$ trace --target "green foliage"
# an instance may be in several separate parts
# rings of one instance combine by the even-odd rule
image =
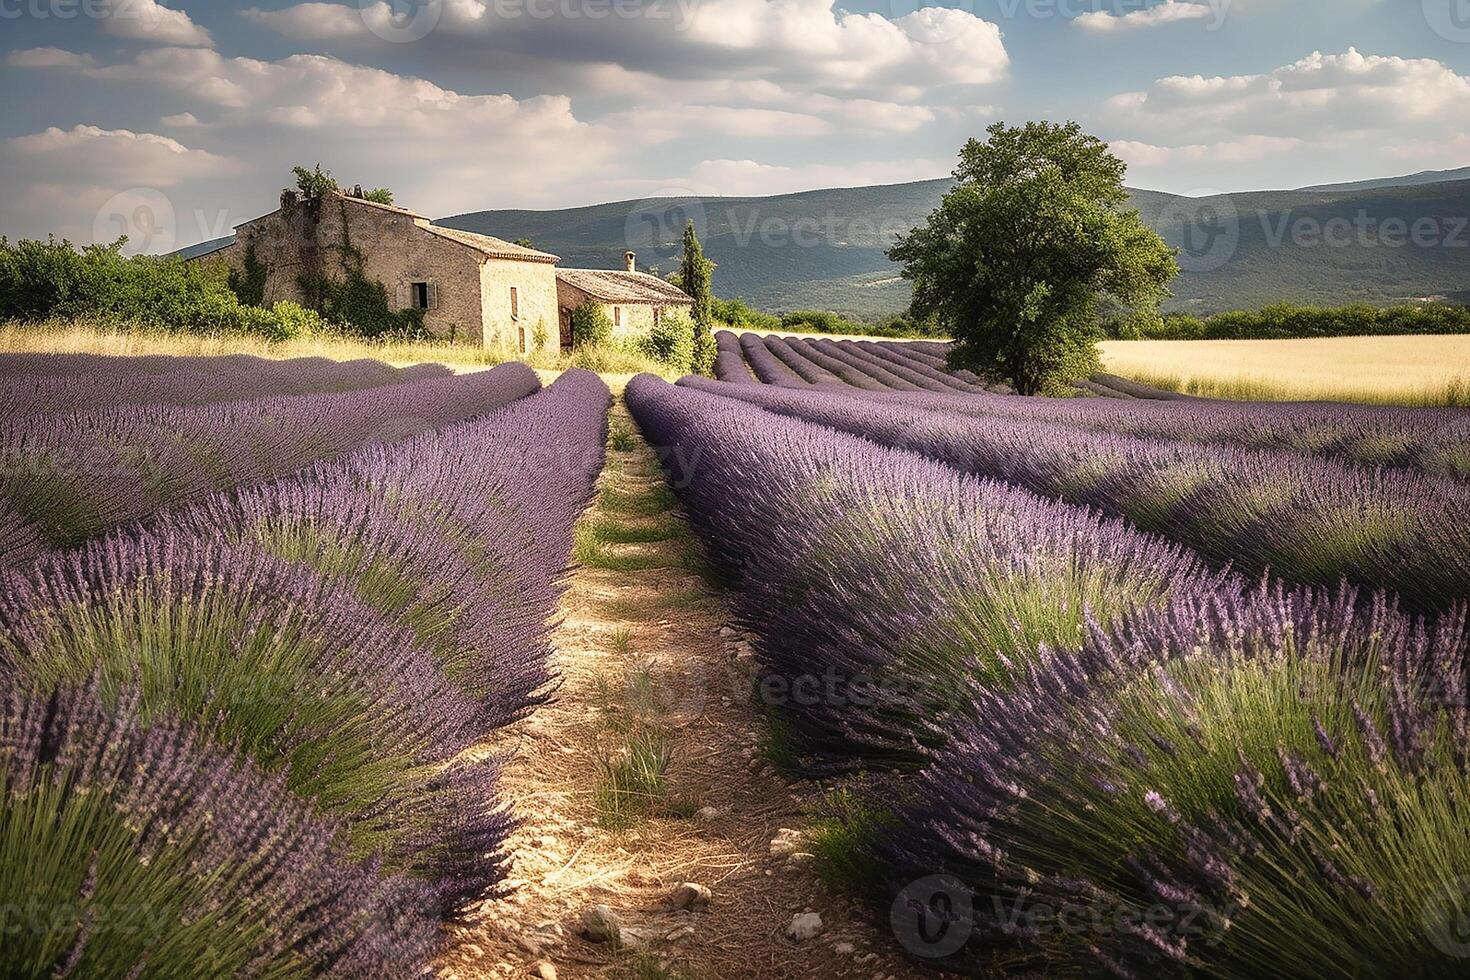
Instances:
[[[539,352],[545,349],[549,340],[549,331],[544,319],[539,318],[532,332],[532,341],[535,350]]]
[[[529,238],[522,237],[514,240],[512,244],[525,248],[533,248],[535,247]]]
[[[1083,133],[1078,125],[1037,122],[1013,129],[1000,122],[990,127],[986,144],[972,139],[962,149],[953,188],[926,222],[901,239],[888,253],[914,285],[913,313],[920,320],[933,317],[956,337],[952,363],[994,379],[1009,381],[1023,395],[1055,390],[1095,368],[1099,302],[1105,299],[1127,308],[1156,308],[1179,270],[1169,246],[1132,210],[1125,209],[1128,197],[1122,183],[1126,167],[1100,140]]]
[[[349,196],[374,203],[390,206],[394,204],[394,196],[392,191],[386,188],[377,188],[365,191],[360,183],[354,187]]]
[[[253,333],[273,339],[283,339],[317,331],[324,323],[290,302],[267,309],[241,303],[224,263],[190,263],[176,257],[122,256],[123,239],[109,246],[89,246],[79,251],[68,242],[23,240],[13,245],[0,237],[0,320],[40,321],[51,318],[89,317],[152,329],[196,333]]]
[[[1280,339],[1352,336],[1386,336],[1470,333],[1470,308],[1443,304],[1404,305],[1382,308],[1359,304],[1336,307],[1322,307],[1276,304],[1257,311],[1229,311],[1204,318],[1174,313],[1145,319],[1120,317],[1108,323],[1108,334],[1123,339],[1195,340],[1200,339]]]
[[[695,325],[689,316],[680,311],[664,311],[649,333],[637,341],[638,350],[646,356],[684,372],[692,371],[695,355]]]
[[[751,308],[741,299],[722,300],[712,297],[711,302],[711,311],[713,318],[731,329],[749,331],[771,332],[782,328],[781,317]]]
[[[229,287],[241,304],[258,307],[263,304],[269,271],[268,266],[259,259],[255,243],[250,241],[246,246],[243,258],[242,269],[229,271],[227,280]]]
[[[297,181],[297,189],[303,198],[309,200],[319,199],[339,190],[339,185],[330,173],[317,164],[313,171],[301,166],[294,167],[293,172]]]
[[[588,301],[572,311],[571,322],[574,346],[579,347],[594,348],[606,345],[612,337],[613,325],[610,317],[603,306],[597,303]]]
[[[366,276],[364,255],[350,240],[344,206],[342,239],[334,246],[342,273],[340,280],[326,273],[303,273],[298,276],[298,287],[308,307],[330,321],[341,324],[360,336],[375,338],[387,336],[424,337],[424,311],[417,309],[393,310],[384,283]]]
[[[690,312],[693,323],[693,356],[692,371],[707,375],[712,373],[717,347],[713,334],[714,326],[711,286],[714,263],[705,258],[691,219],[686,225],[683,240],[683,255],[679,276],[680,287],[695,300]]]

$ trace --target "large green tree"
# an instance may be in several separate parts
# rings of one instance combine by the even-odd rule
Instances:
[[[1167,284],[1179,272],[1173,250],[1127,206],[1124,163],[1075,123],[1032,122],[1018,128],[998,123],[988,129],[988,141],[969,140],[962,150],[953,188],[923,226],[900,238],[888,253],[914,285],[913,314],[918,320],[933,316],[955,339],[950,363],[1013,385],[1022,394],[1053,392],[1096,369],[1100,305],[1152,311],[1168,293]]]
[[[709,375],[712,371],[718,347],[713,334],[714,319],[711,286],[714,263],[704,257],[693,220],[686,223],[683,239],[683,254],[679,276],[680,287],[695,300],[689,313],[694,325],[694,344],[693,371]]]

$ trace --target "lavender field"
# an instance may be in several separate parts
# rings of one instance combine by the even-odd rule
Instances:
[[[306,976],[405,977],[421,975],[447,945],[445,927],[503,888],[513,819],[497,787],[502,757],[464,752],[534,709],[552,690],[549,638],[572,544],[573,526],[602,467],[610,392],[594,373],[571,370],[546,388],[520,364],[460,377],[432,367],[397,371],[376,364],[264,364],[212,380],[212,365],[5,357],[4,396],[19,409],[5,421],[4,537],[0,576],[0,786],[0,890],[13,913],[0,954],[4,975],[100,977]],[[80,376],[94,377],[90,398],[71,408]]]
[[[854,976],[859,954],[845,938],[873,935],[882,976],[1462,977],[1470,916],[1470,410],[1189,399],[1099,374],[1069,398],[1020,397],[967,372],[950,370],[943,344],[718,335],[716,378],[636,376],[617,399],[598,374],[572,369],[547,385],[522,363],[459,376],[435,365],[0,354],[0,975],[20,977],[546,977],[552,947],[568,976]],[[598,931],[582,906],[527,909],[556,929],[505,937],[524,906],[556,905],[554,882],[576,876],[575,901],[627,899],[606,882],[648,855],[650,926]],[[750,672],[727,689],[694,640],[620,673],[581,675],[691,618]],[[827,910],[829,938],[785,929],[809,904],[851,902],[856,918]],[[801,830],[780,828],[774,797],[803,798]],[[621,744],[622,755],[575,753],[565,739]],[[727,766],[700,784],[701,757]]]
[[[945,365],[943,345],[793,339],[722,333],[716,379],[636,377],[625,396],[711,558],[733,590],[740,625],[754,636],[760,693],[795,771],[841,784],[811,840],[828,881],[863,896],[917,963],[968,976],[1463,976],[1470,900],[1470,617],[1470,410],[1194,400],[1101,375],[1079,385],[1075,399],[1021,398]]]

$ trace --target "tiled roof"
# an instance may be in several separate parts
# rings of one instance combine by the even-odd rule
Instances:
[[[671,283],[647,273],[616,270],[603,270],[558,268],[556,274],[558,279],[596,299],[606,302],[629,303],[692,304],[692,298]]]
[[[538,262],[553,263],[559,261],[559,257],[548,253],[518,245],[490,236],[439,226],[431,223],[424,226],[431,233],[475,249],[490,257]]]

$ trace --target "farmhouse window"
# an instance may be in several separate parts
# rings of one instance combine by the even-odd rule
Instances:
[[[426,310],[431,308],[432,291],[430,282],[410,282],[410,304],[413,309]]]
[[[519,333],[518,341],[519,345],[519,352],[523,354],[527,353],[526,342],[526,331],[524,326],[518,327]]]
[[[613,325],[616,327],[621,325],[621,311],[620,307],[614,306],[613,309]]]
[[[510,301],[511,315],[513,320],[519,319],[518,287],[511,286],[510,289]],[[521,349],[524,351],[524,342]]]
[[[653,323],[654,327],[659,327],[661,323],[661,319],[662,307],[655,307],[653,310]]]

